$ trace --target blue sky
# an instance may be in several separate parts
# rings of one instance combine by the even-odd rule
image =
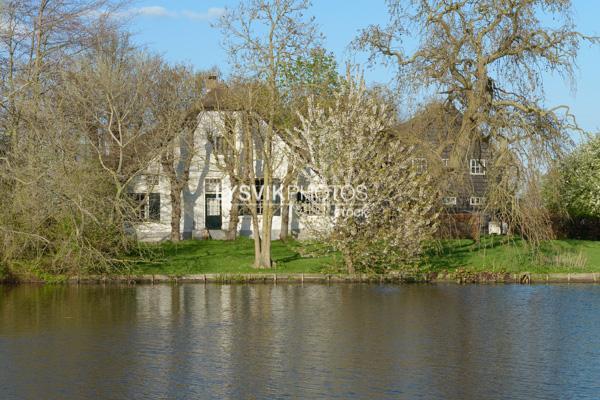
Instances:
[[[170,61],[191,63],[198,69],[206,69],[216,66],[227,73],[227,58],[220,44],[221,38],[219,32],[211,26],[225,7],[235,6],[238,0],[139,0],[133,5],[140,14],[131,21],[131,27],[135,34],[136,41],[154,51],[161,53]],[[387,12],[384,0],[313,0],[312,12],[320,29],[325,36],[325,47],[334,53],[342,65],[349,58],[360,63],[365,56],[352,54],[347,47],[360,29],[375,23],[385,23],[387,19]],[[576,92],[572,91],[570,86],[556,77],[547,76],[546,83],[547,105],[567,104],[571,107],[582,127],[592,131],[600,131],[600,47],[592,48],[586,45],[581,49],[578,61],[579,69],[576,73]],[[600,1],[592,0],[574,0],[575,18],[578,30],[587,34],[600,36]],[[382,67],[377,67],[366,71],[367,81],[384,83],[390,80],[392,72]]]

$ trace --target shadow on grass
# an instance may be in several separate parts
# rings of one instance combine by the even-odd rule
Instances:
[[[202,240],[187,240],[176,243],[172,242],[164,242],[156,244],[146,244],[142,245],[141,250],[142,254],[146,254],[152,257],[164,258],[179,257],[184,257],[189,255],[200,256],[213,256],[221,254],[234,254],[238,255],[243,254],[253,254],[253,240],[245,238],[239,238],[234,241]]]
[[[479,242],[472,239],[448,239],[440,240],[432,244],[425,255],[425,260],[431,271],[437,272],[445,270],[450,270],[463,267],[469,267],[476,255],[485,259],[485,252],[491,250],[498,249],[500,252],[502,248],[509,246],[521,247],[522,245],[520,238],[515,238],[488,236],[482,236]]]
[[[277,263],[287,263],[298,260],[302,259],[304,257],[301,257],[299,253],[298,253],[288,256],[276,258],[274,258],[274,261]]]
[[[190,240],[177,243],[165,242],[158,244],[145,244],[141,252],[145,253],[138,257],[132,256],[136,265],[134,269],[139,273],[222,273],[255,272],[252,267],[254,260],[254,241],[249,238],[239,238],[234,241],[226,241],[208,240],[204,241]],[[315,272],[320,270],[328,261],[326,257],[305,257],[300,250],[301,246],[297,241],[272,241],[272,258],[277,265],[277,270],[288,272]]]

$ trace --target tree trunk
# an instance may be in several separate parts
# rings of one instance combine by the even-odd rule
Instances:
[[[258,216],[253,213],[252,218],[253,229],[254,247],[254,256],[255,254],[254,268],[261,268],[261,257],[262,251],[261,253],[262,244],[259,225],[258,220]]]
[[[281,223],[280,234],[279,238],[283,241],[287,240],[289,235],[290,211],[290,199],[289,190],[290,184],[294,175],[294,168],[289,163],[288,166],[287,171],[282,183],[281,219]]]
[[[161,164],[163,171],[168,178],[170,187],[171,213],[171,219],[170,224],[171,226],[170,241],[177,242],[181,240],[180,228],[182,212],[182,193],[184,185],[188,183],[189,173],[183,175],[180,181],[177,175],[177,172],[174,166],[174,158],[172,150],[169,150],[161,155]]]
[[[349,253],[350,252],[344,252],[344,260],[349,274],[355,274],[356,272],[353,262],[353,259]]]
[[[279,238],[283,241],[287,241],[289,234],[290,211],[289,200],[288,185],[285,185],[282,190],[282,195],[283,195],[281,207],[281,225]]]
[[[259,260],[259,268],[264,269],[269,269],[272,267],[271,252],[271,243],[270,232],[264,234],[262,242]]]
[[[262,227],[262,236],[261,251],[259,261],[259,268],[263,268],[268,269],[272,267],[271,252],[271,237],[273,214],[273,205],[272,179],[271,172],[267,167],[264,172],[263,204]]]
[[[268,269],[272,267],[271,252],[271,237],[272,217],[269,217],[267,210],[268,206],[263,208],[264,212],[262,216],[262,223],[260,226],[257,218],[253,218],[255,246],[255,263],[254,267],[260,269]]]
[[[239,191],[240,193],[239,185],[236,185],[234,191],[232,195],[231,204],[229,215],[228,229],[226,235],[226,240],[231,241],[236,239],[237,235],[237,231],[239,215]]]
[[[173,187],[173,183],[171,182],[170,198],[171,200],[171,230],[170,237],[171,241],[176,242],[180,241],[181,237],[180,233],[181,209],[181,190]]]

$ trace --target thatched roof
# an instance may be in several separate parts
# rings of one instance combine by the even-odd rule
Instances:
[[[428,104],[420,110],[410,119],[399,124],[396,131],[400,138],[407,140],[412,138],[431,143],[451,143],[459,130],[462,122],[462,115],[455,107],[439,102],[434,102]]]
[[[219,84],[214,88],[208,89],[201,101],[202,108],[207,111],[224,110],[232,110],[236,109],[232,105],[230,90],[225,84]]]

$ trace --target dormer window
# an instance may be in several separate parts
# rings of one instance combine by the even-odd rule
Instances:
[[[226,143],[223,134],[212,124],[206,128],[206,138],[210,145],[213,154],[216,156],[225,154],[225,145]],[[229,128],[227,122],[226,120],[226,128]]]
[[[485,175],[486,173],[486,160],[484,159],[471,159],[470,162],[470,174],[473,175]]]
[[[213,147],[214,154],[219,155],[224,155],[225,151],[225,144],[224,137],[220,135],[217,135],[212,138],[211,142]]]
[[[225,142],[224,137],[220,134],[211,129],[209,129],[207,133],[207,137],[208,141],[211,145],[212,151],[215,156],[224,154],[225,146]]]
[[[474,207],[482,206],[483,205],[485,200],[483,197],[473,196],[469,198],[469,204]]]
[[[456,206],[457,204],[457,198],[455,197],[444,197],[442,200],[443,204],[446,206]]]

